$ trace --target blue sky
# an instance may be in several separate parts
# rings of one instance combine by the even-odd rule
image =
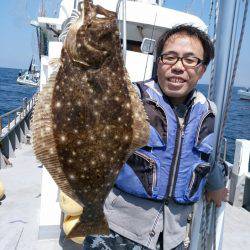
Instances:
[[[41,0],[0,0],[0,32],[1,36],[0,43],[0,67],[19,68],[26,69],[33,55],[37,55],[37,46],[35,29],[30,25],[30,21],[37,18]],[[249,11],[241,53],[238,72],[237,71],[236,85],[246,86],[250,87],[249,73],[250,57],[250,27],[249,29],[250,21],[250,11]],[[190,14],[194,14],[200,17],[208,24],[208,17],[210,0],[166,0],[166,7],[183,11],[188,11]],[[44,0],[47,11],[47,16],[55,16],[58,4],[61,0]],[[203,80],[203,82],[207,82],[208,78],[208,73]]]

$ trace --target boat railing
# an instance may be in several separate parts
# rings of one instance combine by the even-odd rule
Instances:
[[[206,249],[222,249],[224,217],[226,203],[222,201],[222,205],[219,209],[207,202],[204,195],[204,198],[197,202],[194,207],[194,216],[192,220],[191,241],[190,250],[204,249],[206,244]],[[226,161],[224,161],[228,168],[227,188],[229,189],[228,202],[231,205],[235,207],[241,208],[243,207],[250,211],[250,173],[249,169],[250,145],[250,140],[242,139],[236,139],[235,145],[235,149],[234,162],[230,163]],[[224,149],[222,160],[225,160],[226,154],[227,142],[224,138]]]
[[[33,108],[35,104],[37,96],[36,92],[31,99],[24,98],[22,106],[14,109],[0,116],[0,168],[6,167],[6,165],[9,165],[9,158],[14,156],[14,151],[19,147],[20,143],[24,143],[29,141],[30,122]]]

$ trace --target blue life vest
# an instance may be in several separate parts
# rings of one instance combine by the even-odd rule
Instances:
[[[175,110],[167,98],[162,92],[158,85],[153,80],[136,85],[139,87],[142,101],[149,118],[150,126],[150,137],[146,146],[137,150],[131,155],[119,174],[116,181],[116,187],[135,196],[157,200],[166,200],[173,198],[177,203],[188,204],[198,201],[201,196],[204,185],[206,181],[206,177],[210,170],[208,159],[212,150],[213,140],[213,131],[215,115],[211,107],[212,103],[205,98],[203,94],[195,90],[191,95],[185,113],[183,127],[180,123]]]

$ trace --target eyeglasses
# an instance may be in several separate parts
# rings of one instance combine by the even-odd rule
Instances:
[[[196,57],[192,56],[183,57],[179,57],[175,55],[169,54],[163,54],[159,57],[162,63],[168,65],[175,65],[180,59],[184,67],[189,68],[194,68],[198,66],[202,63],[204,62],[204,61]]]

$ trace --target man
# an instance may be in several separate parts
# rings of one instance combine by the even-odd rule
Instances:
[[[192,210],[192,204],[200,199],[207,179],[207,200],[215,202],[216,206],[220,206],[226,195],[222,175],[216,167],[211,171],[208,161],[212,148],[213,143],[212,139],[214,120],[214,105],[195,89],[198,81],[204,73],[208,64],[214,55],[214,48],[209,38],[205,33],[194,27],[186,25],[181,25],[165,32],[158,42],[157,51],[157,79],[137,84],[138,89],[150,122],[150,137],[147,145],[132,154],[118,176],[115,186],[107,198],[104,206],[104,210],[112,233],[108,236],[89,236],[85,240],[83,249],[184,249],[183,243],[186,231],[187,219]]]

